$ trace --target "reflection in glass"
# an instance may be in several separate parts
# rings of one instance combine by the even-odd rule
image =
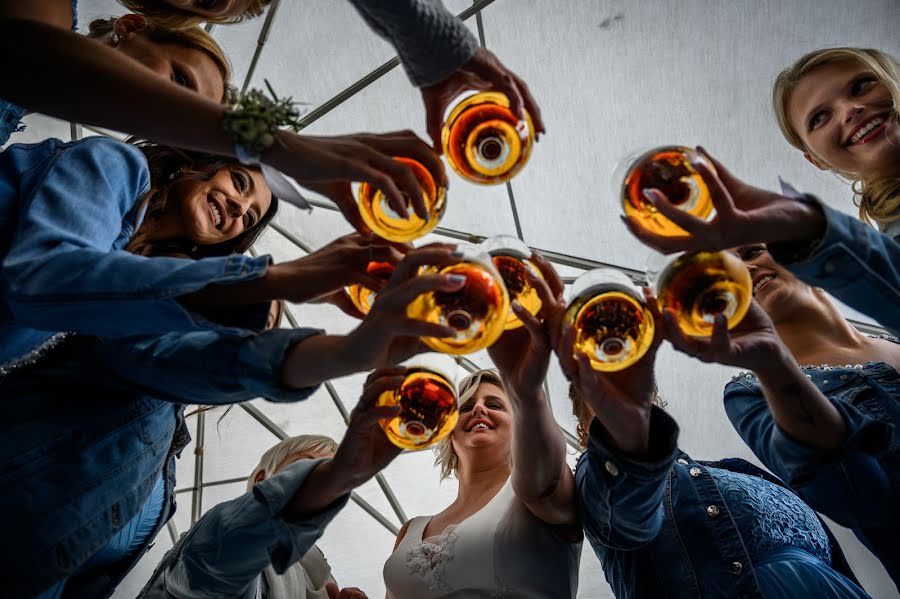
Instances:
[[[455,106],[447,118],[442,130],[442,145],[449,164],[460,176],[474,183],[483,184],[498,184],[510,180],[524,167],[530,157],[534,140],[534,127],[530,116],[525,110],[525,120],[520,120],[509,108],[509,100],[504,94],[496,92],[480,92],[465,98]]]
[[[526,273],[530,272],[543,279],[541,271],[531,262],[532,251],[526,244],[517,238],[505,235],[500,235],[485,240],[479,247],[490,256],[506,287],[511,302],[515,300],[530,313],[536,315],[540,310],[542,303],[534,286],[530,282]],[[510,308],[504,327],[505,331],[523,326],[521,321]]]

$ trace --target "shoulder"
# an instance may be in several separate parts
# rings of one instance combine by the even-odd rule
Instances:
[[[111,138],[98,136],[64,144],[57,149],[53,167],[65,171],[68,180],[69,175],[76,180],[71,183],[76,186],[79,180],[85,182],[82,191],[89,189],[97,190],[100,185],[105,185],[109,189],[123,192],[122,197],[129,209],[137,198],[148,190],[150,182],[150,174],[146,159],[141,151],[133,145]],[[89,194],[108,202],[108,197],[100,197],[100,194]]]

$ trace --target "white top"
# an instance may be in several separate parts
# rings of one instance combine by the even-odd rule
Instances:
[[[458,524],[449,526],[440,534],[423,540],[423,532],[432,518],[428,516],[413,518],[403,539],[384,565],[383,573],[388,595],[394,599],[470,598],[491,597],[548,599],[553,598],[576,598],[581,542],[570,543],[558,536],[556,529],[534,516],[516,496],[509,480],[484,508]]]

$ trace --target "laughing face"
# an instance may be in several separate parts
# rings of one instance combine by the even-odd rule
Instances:
[[[900,128],[897,124],[895,108],[889,88],[863,64],[845,61],[821,66],[805,75],[792,90],[787,106],[787,115],[790,123],[808,148],[807,159],[820,168],[835,170],[865,179],[895,175],[900,165]]]
[[[804,300],[803,294],[812,293],[812,288],[801,281],[775,261],[768,252],[764,244],[752,244],[737,248],[733,251],[740,257],[747,267],[751,276],[754,298],[773,320],[777,321],[780,314],[784,314],[796,306],[798,301]]]
[[[175,183],[170,191],[166,210],[156,224],[156,238],[160,240],[173,239],[187,240],[196,245],[210,245],[230,240],[258,224],[271,206],[272,194],[261,173],[237,163],[221,169],[207,181],[189,178]]]
[[[465,455],[469,449],[492,447],[508,453],[511,448],[511,408],[505,393],[500,387],[490,383],[481,383],[473,395],[459,408],[459,418],[452,434],[454,448],[459,455]]]

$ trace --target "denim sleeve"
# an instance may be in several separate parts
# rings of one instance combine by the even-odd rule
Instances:
[[[759,386],[751,381],[745,382],[740,380],[727,384],[724,395],[725,411],[738,434],[765,466],[799,492],[813,508],[846,527],[864,527],[879,526],[893,512],[900,501],[892,487],[891,480],[876,455],[890,443],[890,431],[888,426],[861,412],[849,402],[831,400],[843,417],[847,428],[847,437],[839,448],[829,451],[814,448],[794,440],[777,425]]]
[[[201,328],[197,321],[174,298],[216,283],[232,283],[262,277],[270,259],[235,256],[197,260],[174,258],[149,258],[114,249],[116,241],[134,227],[126,218],[146,191],[150,180],[141,151],[119,141],[94,138],[67,145],[54,154],[42,175],[29,187],[21,189],[20,212],[10,245],[0,267],[2,293],[18,322],[39,330],[77,332],[96,335],[149,334]]]
[[[97,349],[90,357],[103,374],[132,389],[139,389],[157,399],[187,404],[216,405],[232,404],[260,397],[276,402],[292,402],[306,399],[317,388],[291,389],[281,386],[281,370],[287,350],[308,337],[323,332],[315,329],[279,329],[258,333],[234,329],[223,331],[172,332],[161,336],[136,336],[111,339],[99,339],[92,345]]]
[[[321,512],[301,522],[289,522],[278,516],[297,492],[315,492],[302,488],[307,477],[321,460],[301,460],[254,486],[253,490],[236,499],[217,505],[204,515],[179,541],[165,557],[140,595],[144,599],[213,599],[246,597],[248,587],[257,583],[257,578],[269,564],[279,574],[301,559],[321,536],[325,528],[348,501],[349,495],[343,497]]]
[[[817,203],[824,212],[827,224],[824,237],[807,256],[792,256],[792,246],[787,244],[769,244],[769,250],[773,257],[806,283],[823,288],[850,307],[871,317],[895,334],[900,334],[900,262],[900,243],[893,238],[874,229],[856,218],[833,209],[807,195],[807,200]]]
[[[633,550],[651,541],[658,535],[665,516],[663,501],[667,478],[675,459],[678,428],[674,420],[662,410],[654,406],[651,415],[650,433],[652,446],[649,461],[640,462],[627,458],[603,443],[604,433],[602,425],[595,418],[591,425],[587,452],[582,455],[576,468],[576,483],[580,517],[585,533],[592,545],[599,544],[616,550]]]
[[[464,23],[447,10],[439,0],[350,0],[372,30],[394,46],[411,81],[418,87],[423,87],[443,81],[469,60],[478,48],[478,41]]]

